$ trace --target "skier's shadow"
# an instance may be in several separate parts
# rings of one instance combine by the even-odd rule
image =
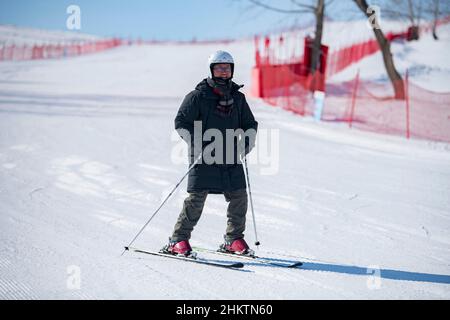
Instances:
[[[389,269],[369,267],[364,267],[327,263],[302,261],[303,265],[291,269],[297,269],[313,271],[329,272],[354,275],[376,277],[384,279],[407,281],[414,281],[435,283],[450,284],[450,275],[425,273],[405,271]],[[290,260],[275,258],[264,258],[277,263],[284,263],[291,264],[302,260]],[[278,268],[280,267],[267,264],[253,263],[254,265]]]

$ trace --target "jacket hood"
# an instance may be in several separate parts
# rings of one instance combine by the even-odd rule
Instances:
[[[210,97],[217,98],[212,89],[207,82],[207,78],[206,78],[196,85],[195,89],[201,92],[205,95]],[[239,85],[232,81],[231,88],[231,93],[233,94],[241,89],[244,85]]]

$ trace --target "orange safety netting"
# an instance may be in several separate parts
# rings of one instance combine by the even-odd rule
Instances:
[[[336,116],[347,121],[350,127],[381,133],[399,135],[409,138],[419,138],[437,141],[450,142],[450,93],[438,93],[427,90],[409,82],[406,75],[405,86],[406,100],[398,100],[393,98],[392,87],[390,83],[380,84],[369,82],[359,81],[357,76],[348,93],[346,109],[340,110],[333,107],[332,98],[326,101],[324,119],[331,119]]]
[[[67,44],[45,45],[16,45],[0,46],[0,61],[6,61],[10,60],[14,61],[42,59],[50,59],[75,56],[99,52],[122,45],[122,40],[118,39],[112,39],[108,40],[102,40],[93,42],[89,42],[81,44]]]
[[[256,38],[256,65],[253,69],[252,95],[263,98],[266,102],[274,106],[279,106],[302,116],[314,115],[316,102],[313,97],[313,90],[325,91],[326,95],[321,119],[325,121],[344,122],[354,128],[382,133],[439,141],[450,142],[450,93],[439,93],[427,90],[409,82],[407,75],[402,82],[396,83],[396,87],[404,87],[406,99],[401,100],[395,99],[391,83],[378,83],[366,81],[360,81],[359,75],[352,81],[336,84],[325,84],[325,75],[330,76],[346,68],[352,64],[380,50],[376,39],[370,40],[332,51],[328,55],[328,47],[323,46],[318,70],[312,75],[309,68],[311,39],[305,39],[303,57],[291,56],[287,62],[283,63],[273,55],[279,50],[272,48],[270,39],[266,38],[264,42],[264,49],[262,55]],[[391,41],[395,39],[409,39],[411,35],[411,26],[407,31],[396,33],[387,33],[386,38]],[[427,24],[421,27],[421,32],[429,32],[432,24]],[[438,21],[437,26],[450,22],[450,16]],[[275,43],[283,45],[283,40]]]
[[[327,93],[321,118],[322,121],[344,123],[352,128],[380,133],[403,136],[407,138],[415,138],[446,142],[450,142],[450,93],[441,93],[430,91],[410,82],[406,74],[404,83],[406,100],[395,99],[391,83],[379,83],[368,81],[360,81],[358,74],[354,80],[340,83],[328,84],[326,89]],[[265,98],[265,101],[304,116],[313,116],[315,111],[314,99],[311,93],[298,85],[296,93],[293,88],[290,96]]]

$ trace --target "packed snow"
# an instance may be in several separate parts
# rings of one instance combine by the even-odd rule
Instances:
[[[166,44],[122,47],[96,54],[67,59],[0,63],[0,299],[413,299],[450,299],[450,145],[352,130],[339,124],[319,123],[267,105],[259,99],[247,97],[260,128],[258,147],[251,153],[249,169],[260,246],[256,249],[250,210],[245,237],[258,255],[281,260],[304,262],[302,268],[288,269],[246,261],[243,270],[228,270],[128,252],[121,256],[122,251],[187,170],[187,163],[181,163],[185,146],[174,131],[173,121],[183,97],[208,73],[207,56],[217,49],[229,50],[236,59],[236,81],[249,89],[254,55],[253,41],[238,41],[225,45],[184,45]],[[429,67],[419,74],[411,73],[413,82],[440,75],[437,88],[449,83],[448,64],[445,55],[434,52],[449,47],[449,28],[442,28],[442,38],[428,55],[429,40],[400,44],[394,51],[396,61]],[[133,245],[142,249],[157,250],[166,244],[187,193],[185,180]],[[226,203],[222,195],[209,195],[202,218],[193,233],[191,245],[215,249],[222,242],[226,224]],[[370,64],[370,68],[382,68],[381,58],[374,55],[360,62]],[[235,261],[231,258],[204,255],[213,260]],[[261,147],[268,144],[271,154]]]
[[[55,30],[51,31],[47,30],[22,27],[11,25],[0,25],[0,45],[13,45],[19,46],[26,45],[30,46],[37,45],[66,44],[73,43],[77,43],[89,41],[97,41],[103,38],[102,37],[86,34],[76,31],[63,31]]]
[[[450,92],[450,59],[448,59],[448,53],[450,50],[450,24],[445,24],[438,28],[439,41],[434,40],[431,33],[423,33],[419,41],[414,41],[405,43],[404,41],[394,41],[391,46],[394,56],[396,69],[404,77],[408,69],[411,82],[423,88],[436,92]],[[330,79],[331,82],[337,82],[350,80],[355,78],[358,69],[360,71],[361,79],[380,82],[389,81],[382,63],[382,55],[380,51],[352,65]]]

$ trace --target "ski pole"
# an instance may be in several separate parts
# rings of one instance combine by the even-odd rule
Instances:
[[[252,214],[253,224],[255,236],[255,245],[258,246],[260,245],[260,242],[258,241],[256,225],[255,218],[254,210],[253,206],[252,195],[250,185],[248,170],[247,162],[245,152],[244,150],[244,156],[243,154],[245,169],[245,175],[248,188],[249,192],[249,196],[251,209]]]
[[[170,197],[173,193],[178,187],[184,179],[189,173],[195,165],[199,162],[202,157],[202,153],[200,153],[200,154],[196,160],[191,164],[187,171],[181,179],[174,187],[167,197],[164,199],[160,205],[145,224],[143,226],[130,243],[126,246],[124,251],[122,252],[121,256],[125,253],[137,238],[140,235],[150,222],[156,215],[165,203]]]

